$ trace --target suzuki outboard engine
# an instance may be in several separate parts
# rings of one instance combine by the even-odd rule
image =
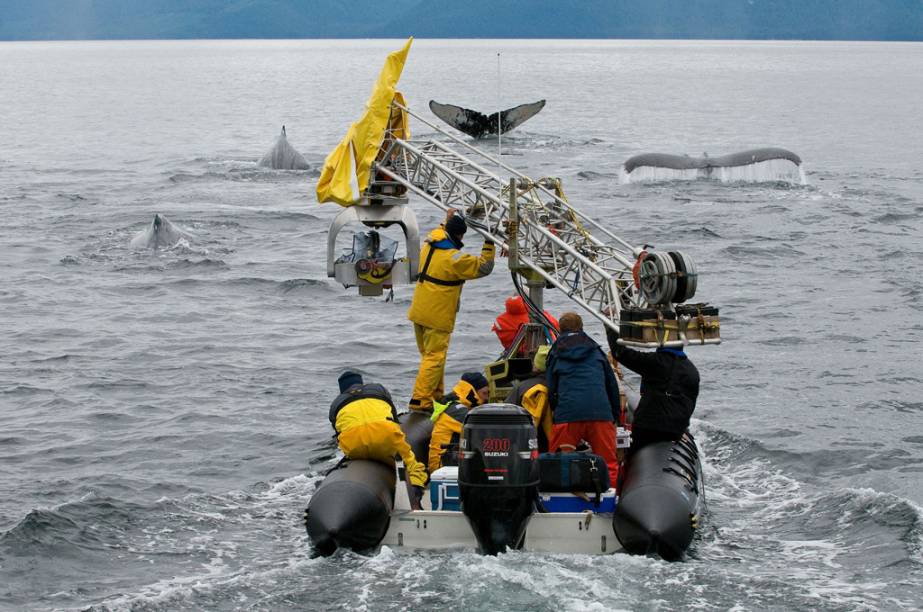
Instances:
[[[509,548],[516,549],[522,546],[526,526],[533,511],[539,482],[538,446],[536,431],[531,415],[521,407],[509,404],[488,404],[471,410],[466,417],[460,444],[459,483],[462,510],[473,530],[482,553],[494,555]]]

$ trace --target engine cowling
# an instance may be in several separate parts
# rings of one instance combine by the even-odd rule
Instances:
[[[494,555],[509,548],[516,549],[522,546],[526,527],[533,511],[539,480],[538,449],[537,433],[530,414],[521,407],[509,404],[488,404],[470,411],[466,417],[460,444],[459,485],[462,509],[475,534],[481,553]]]

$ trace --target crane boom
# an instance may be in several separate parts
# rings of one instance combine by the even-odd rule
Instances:
[[[390,282],[415,282],[417,233],[414,216],[406,207],[408,191],[444,211],[452,208],[463,211],[469,228],[498,244],[510,257],[510,271],[523,275],[540,295],[542,285],[556,288],[605,326],[623,332],[620,342],[640,347],[685,346],[693,337],[696,344],[719,344],[717,309],[702,304],[685,306],[680,304],[695,294],[697,275],[693,261],[681,252],[650,251],[633,246],[571,205],[565,197],[558,178],[534,180],[496,158],[449,133],[408,109],[395,98],[391,108],[392,116],[411,117],[435,130],[439,139],[405,139],[406,128],[402,121],[390,121],[384,136],[369,175],[369,182],[355,207],[348,208],[336,219],[328,236],[328,274],[348,284],[359,284],[362,295],[380,294],[382,289],[356,280],[352,263],[333,259],[337,231],[352,219],[374,228],[400,222],[408,239],[408,258],[392,265]],[[400,216],[386,211],[401,210]]]
[[[617,329],[621,308],[631,305],[641,306],[645,303],[632,281],[632,266],[637,251],[629,244],[571,206],[549,180],[535,181],[486,153],[455,137],[407,109],[403,110],[468,151],[468,157],[438,140],[405,140],[386,135],[373,176],[378,178],[369,185],[369,191],[374,193],[384,176],[390,182],[398,183],[440,209],[458,208],[464,212],[471,228],[508,251],[511,240],[516,239],[519,264],[537,274],[606,325]],[[507,184],[491,169],[497,167],[507,172],[514,178]],[[518,223],[510,226],[510,210],[513,205],[518,209]]]

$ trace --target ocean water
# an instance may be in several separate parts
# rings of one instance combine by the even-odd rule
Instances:
[[[312,560],[300,513],[337,453],[325,415],[341,369],[349,365],[386,384],[402,404],[408,400],[418,358],[406,314],[411,290],[399,286],[391,303],[347,291],[325,276],[326,230],[339,207],[316,204],[312,193],[324,157],[360,113],[384,57],[399,41],[98,42],[0,43],[0,604],[0,609],[182,610],[281,609],[673,610],[911,610],[923,607],[923,172],[919,101],[923,96],[923,44],[753,42],[421,41],[415,43],[400,86],[412,107],[429,118],[429,98],[490,111],[544,98],[548,106],[503,141],[504,161],[532,176],[558,176],[571,202],[633,243],[684,250],[700,269],[698,298],[722,307],[723,345],[690,350],[704,381],[692,429],[704,450],[708,516],[684,563],[618,555],[603,558],[570,555],[376,552]],[[785,146],[804,158],[805,183],[688,181],[621,184],[618,168],[630,155],[653,152],[720,155],[760,146]],[[448,380],[493,359],[500,349],[489,327],[513,288],[504,264],[491,277],[467,284],[448,362]],[[133,251],[128,244],[159,212],[192,235],[175,248],[159,252]],[[283,124],[310,171],[272,171],[256,166]],[[414,206],[423,229],[435,225],[439,212],[420,201]],[[548,292],[546,302],[555,315],[569,308],[565,297]]]

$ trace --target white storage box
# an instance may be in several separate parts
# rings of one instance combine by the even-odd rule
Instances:
[[[447,466],[439,469],[432,473],[430,477],[430,499],[433,510],[454,511],[460,511],[460,499],[458,483],[458,466]]]

